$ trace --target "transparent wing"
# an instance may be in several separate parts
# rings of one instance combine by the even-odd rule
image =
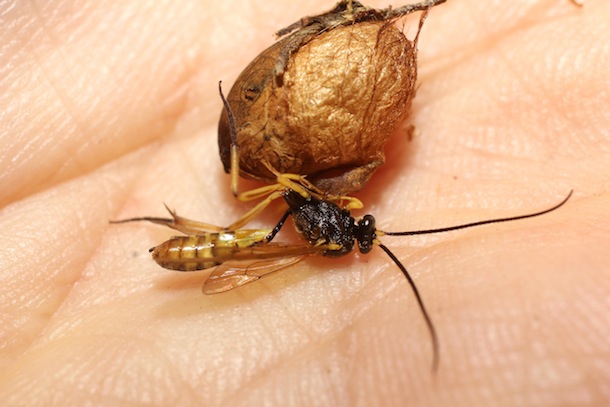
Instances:
[[[289,245],[268,243],[268,244],[247,248],[251,251],[249,258],[249,263],[245,261],[238,263],[231,261],[218,266],[210,275],[203,285],[203,292],[206,294],[213,294],[228,291],[259,279],[264,276],[283,269],[300,261],[306,256],[315,255],[322,255],[325,251],[337,249],[336,245],[320,245],[316,246],[306,245]]]
[[[294,257],[286,257],[259,261],[252,263],[239,265],[244,262],[231,262],[225,263],[217,267],[210,275],[204,283],[202,289],[205,294],[213,294],[225,292],[257,280],[269,274],[279,271],[297,263],[306,257],[304,256],[298,256]]]

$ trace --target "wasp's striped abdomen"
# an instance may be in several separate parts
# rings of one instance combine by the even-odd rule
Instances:
[[[161,266],[168,269],[183,271],[190,271],[201,270],[219,265],[225,261],[234,258],[239,250],[261,242],[269,234],[271,230],[238,230],[236,231],[224,231],[216,233],[208,233],[200,235],[181,236],[175,237],[151,249],[153,259]]]

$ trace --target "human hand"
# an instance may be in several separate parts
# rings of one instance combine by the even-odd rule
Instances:
[[[108,225],[108,219],[164,214],[162,201],[187,217],[225,225],[239,217],[249,207],[233,200],[217,154],[216,126],[222,105],[216,91],[218,79],[228,88],[241,69],[272,40],[271,33],[303,16],[332,8],[332,3],[318,1],[268,6],[252,2],[109,3],[49,2],[35,10],[33,3],[4,5],[2,104],[2,209],[0,369],[0,396],[7,405],[153,404],[158,405],[491,405],[607,405],[609,345],[606,318],[610,259],[605,242],[609,226],[607,185],[610,156],[607,67],[610,7],[603,1],[589,0],[581,10],[564,0],[496,3],[452,0],[432,10],[420,37],[420,84],[410,121],[417,128],[411,141],[399,130],[388,146],[388,161],[358,196],[383,230],[413,230],[526,213],[554,205],[572,188],[575,196],[562,209],[539,218],[441,235],[383,239],[413,275],[440,335],[441,366],[435,374],[430,373],[431,347],[419,310],[400,272],[381,251],[339,259],[313,258],[245,287],[211,297],[199,290],[207,272],[183,274],[159,268],[146,251],[174,233],[149,224]],[[272,209],[254,225],[271,227],[279,216]],[[405,19],[406,35],[416,32],[417,16]],[[367,5],[386,8],[388,2],[374,1]]]

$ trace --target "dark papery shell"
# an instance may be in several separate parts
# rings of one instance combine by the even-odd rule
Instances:
[[[356,24],[339,26],[318,34],[295,51],[287,62],[281,83],[276,80],[275,66],[281,51],[294,40],[288,36],[261,53],[240,75],[227,97],[235,118],[237,129],[237,139],[240,149],[240,176],[272,183],[276,180],[263,163],[264,159],[279,172],[305,175],[326,193],[346,194],[360,190],[379,166],[385,162],[384,146],[389,137],[408,112],[414,95],[417,72],[415,47],[395,25],[393,21],[369,21]],[[227,113],[223,110],[219,125],[219,140],[220,154],[226,172],[230,171],[230,151],[231,137]]]

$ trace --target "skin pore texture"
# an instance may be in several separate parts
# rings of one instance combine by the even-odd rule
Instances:
[[[230,224],[252,205],[234,200],[217,152],[217,122],[222,108],[216,85],[222,79],[227,90],[246,64],[273,41],[272,33],[302,17],[330,9],[334,2],[181,1],[83,2],[59,1],[1,3],[0,60],[0,236],[0,399],[4,405],[110,405],[251,406],[255,405],[564,406],[601,406],[610,404],[610,254],[607,241],[610,234],[610,44],[610,2],[589,0],[580,9],[567,0],[505,1],[452,0],[431,10],[419,40],[419,86],[410,119],[393,135],[387,147],[387,162],[358,195],[366,209],[353,215],[374,214],[379,229],[393,231],[424,229],[531,212],[555,205],[573,188],[574,197],[558,211],[537,218],[437,235],[381,238],[413,275],[440,336],[440,368],[431,374],[431,344],[422,316],[402,274],[380,249],[339,259],[311,258],[254,283],[223,294],[205,297],[200,289],[207,272],[182,273],[161,269],[146,250],[176,233],[146,222],[109,226],[108,220],[139,216],[165,216],[163,202],[186,217],[222,225]],[[280,217],[281,205],[274,205],[250,226],[271,228]],[[400,22],[411,39],[417,28],[417,13]],[[404,4],[385,0],[366,3],[377,8]],[[288,224],[277,240],[294,239]],[[240,184],[242,191],[259,185],[251,181]]]

